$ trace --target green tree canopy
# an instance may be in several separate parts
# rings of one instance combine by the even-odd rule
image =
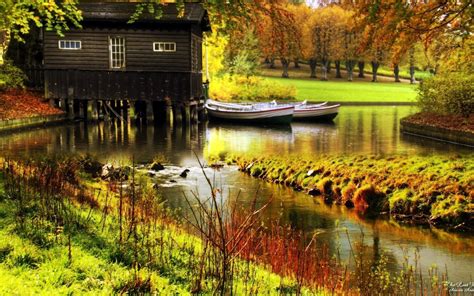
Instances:
[[[78,0],[65,0],[61,1],[47,0],[2,0],[0,3],[0,65],[4,63],[4,56],[12,38],[22,41],[24,35],[28,34],[34,26],[38,27],[42,27],[50,31],[54,31],[61,35],[67,30],[72,26],[80,27],[80,21],[82,20],[81,13],[77,8]]]

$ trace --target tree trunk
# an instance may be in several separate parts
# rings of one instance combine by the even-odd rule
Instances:
[[[317,78],[316,71],[317,64],[317,60],[315,59],[310,59],[309,62],[310,67],[311,71],[310,78]]]
[[[379,66],[380,65],[378,61],[373,61],[371,62],[372,68],[372,82],[377,82],[377,74]]]
[[[410,69],[409,67],[410,75],[410,83],[413,84],[415,83],[415,73],[414,56],[414,50],[412,47],[409,52],[409,59]]]
[[[0,33],[0,65],[3,65],[5,61],[5,58],[9,44],[11,40],[11,32],[8,30],[1,30]]]
[[[348,81],[353,81],[353,73],[355,62],[354,60],[347,60],[346,63],[346,67],[348,75]]]
[[[330,74],[332,69],[331,67],[332,65],[331,66],[331,62],[329,59],[327,62],[327,74]]]
[[[264,64],[269,64],[270,63],[270,59],[267,57],[265,57],[264,62]]]
[[[364,70],[365,64],[365,62],[363,61],[358,61],[358,71],[359,69],[358,77],[361,78],[365,78]]]
[[[270,69],[274,69],[275,67],[275,58],[271,58],[270,57],[268,66]]]
[[[285,58],[281,58],[281,62],[283,69],[282,78],[289,78],[288,70],[289,66],[289,60]]]
[[[328,80],[328,74],[329,60],[323,60],[322,63],[322,76],[321,80],[326,81]]]
[[[335,62],[336,74],[336,78],[342,78],[342,76],[340,70],[340,61],[338,60],[336,61]]]
[[[399,72],[400,72],[399,68],[399,64],[395,64],[394,67],[394,72],[395,82],[401,82],[399,76]]]
[[[300,68],[299,62],[299,58],[295,58],[294,63],[294,68],[298,68],[296,69]]]

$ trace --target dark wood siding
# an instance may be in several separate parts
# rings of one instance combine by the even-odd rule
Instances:
[[[123,99],[138,100],[163,100],[168,97],[175,101],[189,100],[193,97],[199,97],[201,94],[200,75],[188,73],[171,72],[167,73],[160,72],[110,71],[50,70],[45,71],[45,78],[46,82],[45,89],[46,98],[71,98],[85,100],[119,100]]]
[[[190,29],[186,29],[182,28],[144,29],[136,29],[88,28],[80,30],[76,30],[66,33],[66,36],[62,38],[51,32],[46,32],[44,40],[44,64],[46,69],[69,69],[92,70],[109,70],[109,36],[120,36],[125,38],[126,42],[126,70],[141,71],[187,72],[191,70],[190,59],[191,52],[190,37]],[[58,41],[62,39],[79,40],[82,42],[82,50],[60,50],[58,47]],[[160,42],[176,42],[176,52],[153,52],[153,42]]]

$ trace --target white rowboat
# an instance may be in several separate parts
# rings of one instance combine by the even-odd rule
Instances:
[[[326,121],[330,121],[334,119],[338,114],[340,105],[338,103],[337,105],[325,106],[313,107],[312,105],[300,106],[296,106],[294,114],[294,120],[305,120]]]
[[[210,119],[215,119],[225,121],[235,121],[247,123],[255,123],[278,124],[289,124],[292,120],[295,109],[295,106],[276,106],[259,109],[247,106],[240,108],[237,106],[217,106],[206,103],[205,108],[207,109]]]

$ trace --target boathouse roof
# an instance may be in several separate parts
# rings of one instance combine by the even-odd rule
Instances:
[[[210,31],[211,29],[208,15],[206,10],[198,3],[184,3],[184,10],[181,14],[176,4],[171,3],[161,5],[162,13],[161,18],[156,18],[155,15],[150,14],[146,8],[143,9],[143,12],[139,19],[134,22],[137,23],[167,23],[171,24],[188,23],[200,24],[203,31]],[[117,2],[113,3],[109,2],[105,2],[83,3],[82,1],[79,7],[82,10],[84,22],[89,22],[127,23],[136,10],[137,5],[138,3]]]

